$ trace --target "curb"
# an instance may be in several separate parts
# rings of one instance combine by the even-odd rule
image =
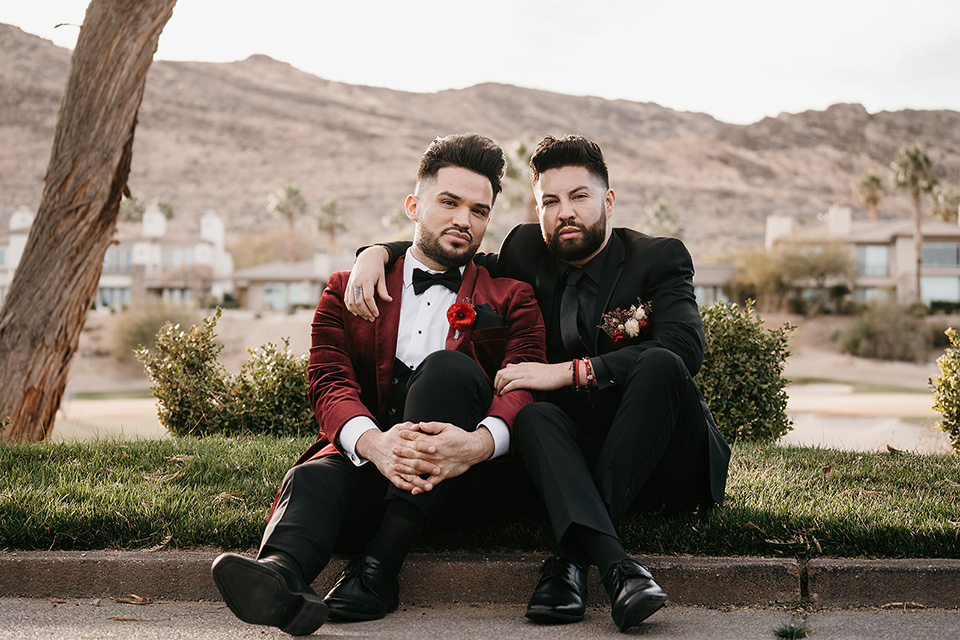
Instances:
[[[806,562],[809,598],[816,605],[842,607],[900,605],[906,608],[916,605],[927,607],[960,608],[960,559],[894,559],[878,560],[817,559]]]
[[[870,560],[816,559],[802,564],[794,559],[740,557],[644,556],[637,559],[649,568],[675,604],[710,606],[759,606],[796,605],[808,601],[822,607],[876,607],[895,604],[950,608],[960,607],[960,560]],[[49,598],[110,598],[132,594],[156,600],[221,600],[210,575],[210,565],[220,550],[201,551],[126,551],[0,552],[0,597]],[[409,605],[468,603],[525,604],[537,581],[544,556],[524,555],[455,554],[446,555],[410,554],[400,575],[402,604]],[[337,556],[312,584],[321,596],[332,585],[347,560]],[[594,567],[588,575],[588,605],[607,606],[607,597]]]

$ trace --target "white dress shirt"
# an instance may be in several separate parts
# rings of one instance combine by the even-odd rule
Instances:
[[[449,326],[446,314],[448,308],[456,302],[457,294],[440,285],[433,285],[419,295],[415,294],[412,283],[414,267],[434,273],[414,257],[408,248],[403,265],[403,281],[396,357],[411,369],[415,369],[431,353],[444,349]],[[358,467],[368,462],[356,453],[356,442],[364,432],[371,429],[379,430],[376,424],[367,416],[356,416],[346,422],[338,433],[339,443],[349,459]],[[486,416],[477,427],[486,427],[494,438],[495,450],[490,459],[503,455],[509,449],[510,433],[506,423],[498,417]],[[465,267],[460,267],[461,275]]]

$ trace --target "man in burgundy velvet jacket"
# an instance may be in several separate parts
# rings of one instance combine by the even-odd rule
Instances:
[[[343,304],[348,272],[333,273],[322,295],[313,321],[309,371],[309,393],[320,427],[320,436],[287,474],[274,505],[256,560],[226,553],[213,562],[213,578],[230,609],[245,622],[276,626],[293,635],[309,635],[330,616],[343,621],[377,619],[398,608],[398,573],[406,555],[421,533],[455,501],[473,506],[496,497],[489,491],[470,494],[471,482],[491,466],[479,464],[508,451],[512,424],[520,409],[535,399],[528,389],[495,394],[492,381],[506,365],[545,361],[545,329],[531,286],[512,279],[494,278],[471,262],[482,239],[499,187],[504,165],[502,150],[490,139],[472,133],[435,139],[421,159],[416,191],[405,200],[406,213],[416,224],[414,244],[386,275],[388,298],[374,323],[351,315]],[[322,601],[309,586],[337,550],[359,550]]]

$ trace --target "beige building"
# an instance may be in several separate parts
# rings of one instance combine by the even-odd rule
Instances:
[[[114,243],[107,248],[94,305],[97,309],[119,310],[157,301],[176,306],[200,305],[210,301],[222,302],[225,295],[232,292],[233,261],[225,246],[225,228],[221,217],[209,211],[196,222],[185,222],[173,230],[159,208],[149,207],[140,222],[124,222],[118,224]],[[21,257],[35,214],[26,208],[20,208],[11,216],[7,238],[0,236],[0,304],[5,297]]]
[[[839,242],[850,245],[857,259],[857,275],[855,283],[855,295],[858,303],[876,299],[890,299],[906,305],[915,300],[916,255],[914,246],[913,223],[911,219],[880,221],[853,221],[849,207],[833,207],[819,217],[816,224],[800,225],[789,216],[768,216],[766,224],[766,247],[768,251],[783,243]],[[924,219],[922,225],[922,248],[920,282],[920,299],[929,306],[935,302],[960,303],[960,224]]]

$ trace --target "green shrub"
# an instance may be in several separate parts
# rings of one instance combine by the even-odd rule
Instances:
[[[223,346],[215,343],[215,327],[222,313],[219,307],[213,315],[204,319],[202,325],[183,330],[168,322],[156,335],[156,354],[141,345],[136,354],[154,383],[151,388],[158,401],[159,420],[168,431],[178,436],[268,434],[284,436],[296,436],[315,433],[317,428],[307,396],[307,356],[294,356],[289,347],[289,341],[285,339],[283,349],[271,342],[256,350],[249,350],[251,357],[237,376],[231,376],[218,361]]]
[[[787,344],[788,334],[795,328],[787,323],[776,329],[765,331],[763,320],[754,312],[752,299],[743,306],[719,302],[709,307],[701,307],[706,343],[704,361],[696,379],[706,399],[721,432],[729,443],[739,440],[758,441],[775,441],[793,427],[786,413],[786,379],[781,376],[789,352]]]
[[[160,329],[168,322],[174,325],[181,325],[188,326],[196,322],[197,315],[187,310],[155,304],[133,310],[123,311],[116,316],[112,334],[111,355],[121,361],[127,361],[133,358],[137,349],[141,345],[152,345],[154,338]]]
[[[271,342],[256,350],[248,349],[251,358],[242,366],[240,374],[235,379],[235,413],[240,432],[280,435],[298,435],[316,432],[318,428],[308,399],[307,356],[295,356],[289,348],[289,339],[285,337],[283,349]]]
[[[952,447],[955,452],[960,452],[960,336],[953,328],[949,328],[944,332],[952,346],[936,360],[940,374],[930,379],[930,384],[934,391],[934,408],[944,417],[937,424],[938,428],[948,434],[951,440]]]
[[[932,346],[930,334],[922,325],[922,321],[910,310],[895,304],[885,303],[874,303],[868,305],[860,315],[838,335],[838,347],[845,353],[864,358],[920,362],[925,360]]]

